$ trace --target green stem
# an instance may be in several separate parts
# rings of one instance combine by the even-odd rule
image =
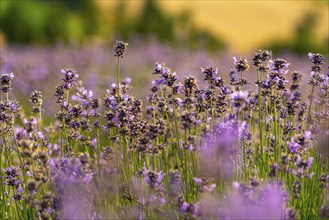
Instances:
[[[26,174],[25,170],[24,165],[21,154],[20,154],[18,142],[14,131],[14,123],[12,127],[12,131],[14,139],[14,140],[17,150],[17,152],[19,159],[22,171],[23,171],[24,182],[26,183]]]
[[[313,84],[311,94],[309,107],[308,111],[308,115],[307,120],[308,118],[307,123],[307,129],[309,130],[310,125],[311,121],[311,113],[312,103],[314,90],[315,86]]]
[[[117,88],[118,86],[117,91],[117,100],[119,104],[120,100],[120,58],[118,55],[117,68]]]
[[[42,100],[41,103],[40,102],[38,108],[39,106],[39,114],[37,115],[38,125],[38,130],[41,131],[43,126],[42,125]]]
[[[177,152],[180,146],[180,139],[178,127],[178,124],[176,116],[176,107],[175,103],[174,92],[172,94],[172,101],[173,109],[173,113],[175,128],[176,138],[176,142],[175,151]]]
[[[102,151],[100,141],[100,132],[99,128],[96,129],[97,143],[97,151],[96,149],[97,155],[97,161],[98,159],[97,163],[97,167],[98,169],[100,165],[101,167],[100,158],[101,160],[101,156],[100,156]]]
[[[260,149],[261,155],[263,152],[263,134],[262,123],[262,119],[261,108],[262,104],[261,89],[260,84],[258,84],[258,124],[259,128],[260,144]],[[258,69],[257,71],[258,77],[258,82],[262,81],[261,80],[261,73]]]
[[[212,121],[211,126],[214,126],[215,122],[214,114],[213,101],[213,95],[211,95],[210,100],[210,106],[211,110],[210,110]],[[212,90],[213,86],[211,80],[210,82],[209,89]]]
[[[240,90],[241,92],[243,89],[243,80],[242,71],[239,73],[241,74],[240,87],[241,87]]]
[[[273,126],[274,132],[275,142],[274,146],[275,150],[275,159],[276,163],[278,163],[279,153],[279,149],[277,149],[281,146],[278,146],[278,126],[277,113],[277,109],[276,100],[274,98],[274,107],[273,111],[274,110],[273,120],[274,128]],[[274,96],[276,99],[276,90],[274,90]]]

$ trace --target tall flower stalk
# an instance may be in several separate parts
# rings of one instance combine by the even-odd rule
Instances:
[[[263,133],[263,126],[262,119],[263,121],[262,113],[262,109],[263,105],[262,100],[262,93],[261,95],[262,87],[262,73],[266,73],[268,69],[267,64],[268,60],[271,59],[272,53],[271,55],[271,51],[264,51],[260,50],[254,54],[254,57],[252,58],[253,64],[257,69],[257,80],[256,84],[258,89],[258,122],[260,141],[260,150],[261,156],[263,153],[263,147],[264,143],[263,138],[264,140]]]
[[[122,41],[117,41],[117,42],[114,48],[115,48],[115,52],[114,56],[116,56],[118,57],[117,62],[117,96],[118,104],[120,101],[120,66],[121,68],[120,62],[120,58],[124,58],[124,56],[126,52],[128,44]]]
[[[321,77],[321,73],[323,69],[322,64],[323,66],[325,58],[323,55],[319,54],[317,54],[309,53],[308,55],[309,59],[312,64],[311,69],[311,77],[309,81],[309,83],[312,87],[312,91],[311,92],[309,105],[307,117],[307,129],[309,129],[312,121],[312,117],[311,113],[312,109],[313,99],[315,87],[316,87],[324,80],[322,76]]]

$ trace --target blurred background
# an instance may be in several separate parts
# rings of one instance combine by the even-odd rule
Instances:
[[[328,54],[329,29],[328,18],[329,0],[289,1],[176,1],[163,1],[147,0],[125,1],[97,0],[23,0],[1,0],[0,15],[1,22],[0,33],[1,47],[10,44],[49,45],[57,43],[76,44],[113,42],[113,39],[123,39],[130,42],[132,38],[147,39],[151,38],[163,43],[167,43],[174,47],[187,47],[193,49],[206,49],[210,51],[230,51],[240,53],[248,52],[260,48],[269,48],[276,52],[287,50],[296,53],[305,53],[311,51]]]

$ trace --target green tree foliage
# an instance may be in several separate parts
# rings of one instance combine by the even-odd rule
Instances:
[[[59,0],[55,1],[47,0],[38,0],[36,1],[1,1],[1,23],[0,30],[3,31],[8,41],[14,43],[34,43],[38,44],[51,43],[58,41],[82,40],[87,36],[97,33],[98,29],[97,14],[94,3],[89,0],[80,1],[68,0]]]
[[[162,10],[155,0],[145,0],[142,10],[137,18],[128,18],[126,11],[126,3],[123,1],[119,2],[115,11],[115,22],[116,20],[115,30],[123,39],[128,40],[129,36],[138,35],[145,37],[154,37],[163,42],[167,42],[174,46],[183,46],[193,48],[191,49],[205,48],[211,51],[216,51],[225,49],[226,47],[224,40],[205,30],[202,30],[194,25],[191,20],[191,14],[187,10],[176,16],[168,15]]]
[[[295,29],[293,38],[289,40],[283,41],[278,40],[273,42],[267,47],[272,49],[272,51],[276,53],[289,50],[297,54],[302,54],[307,53],[311,51],[320,53],[325,54],[329,54],[328,41],[328,35],[327,39],[323,39],[323,42],[319,42],[316,38],[315,28],[319,20],[318,16],[316,12],[309,12],[304,15],[302,19],[297,25]]]
[[[128,15],[126,10],[127,6],[125,1],[118,1],[116,8],[108,13],[113,13],[114,21],[107,24],[102,23],[99,13],[94,1],[90,0],[76,1],[78,0],[35,0],[33,1],[1,1],[1,24],[0,29],[5,35],[8,42],[25,44],[29,43],[36,44],[52,44],[58,41],[65,42],[83,42],[93,36],[101,36],[105,41],[111,32],[126,40],[136,35],[144,38],[153,37],[160,41],[169,43],[174,46],[183,46],[197,49],[201,47],[214,51],[225,49],[225,44],[223,40],[214,35],[210,32],[196,27],[191,21],[191,13],[186,11],[176,16],[169,15],[165,13],[155,0],[145,0],[142,9],[138,15],[134,17]]]
[[[143,34],[148,35],[154,33],[159,39],[160,40],[173,41],[175,40],[174,31],[174,23],[175,19],[165,15],[159,8],[154,0],[146,0],[144,4],[143,10],[138,23],[137,26],[137,32]]]

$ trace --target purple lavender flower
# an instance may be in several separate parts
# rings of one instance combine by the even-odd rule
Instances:
[[[196,81],[195,77],[191,76],[187,76],[189,77],[185,77],[183,85],[183,88],[185,96],[189,96],[188,97],[192,95],[192,94],[198,87],[197,81]]]
[[[230,120],[225,123],[216,124],[213,129],[205,134],[202,140],[201,144],[198,148],[199,150],[198,154],[200,166],[200,172],[208,177],[215,177],[228,178],[232,176],[234,163],[233,158],[237,154],[238,150],[235,146],[235,142],[239,137],[239,130],[236,123],[232,123]]]
[[[79,93],[77,93],[77,97],[80,103],[80,104],[84,109],[88,109],[92,104],[93,106],[93,101],[98,99],[94,99],[93,96],[93,92],[91,91],[83,90],[81,94]]]
[[[234,219],[279,219],[283,213],[283,208],[286,204],[287,200],[287,196],[286,192],[282,188],[282,186],[278,183],[270,183],[266,184],[263,188],[256,190],[247,186],[243,184],[235,183],[236,187],[239,191],[227,196],[228,206],[231,212],[225,215],[228,217]]]
[[[189,206],[190,205],[186,202],[183,202],[183,203],[180,208],[180,211],[184,213],[186,213]]]
[[[22,174],[19,167],[18,166],[16,167],[11,166],[6,169],[2,169],[3,173],[7,175],[6,176],[2,176],[4,186],[5,185],[14,186],[18,187],[23,181],[19,178]]]
[[[181,212],[185,215],[189,214],[193,216],[193,217],[197,217],[199,213],[199,204],[197,203],[189,203],[185,201],[180,201],[179,204],[179,208],[180,212]]]
[[[301,148],[301,146],[292,139],[292,141],[288,143],[288,148],[290,153],[295,154],[299,152]]]
[[[288,66],[291,64],[289,63],[285,60],[280,58],[277,59],[268,61],[270,62],[270,70],[281,75],[285,75],[287,74],[289,70],[288,71]]]
[[[35,104],[38,104],[42,102],[42,95],[40,91],[36,90],[32,91],[32,92],[30,96],[30,101]]]
[[[0,78],[0,82],[1,90],[2,91],[5,93],[8,93],[12,88],[12,81],[14,77],[14,74],[12,73],[8,74],[1,74]]]
[[[230,95],[230,98],[232,102],[232,106],[236,108],[238,108],[245,105],[247,101],[247,99],[249,95],[247,91],[240,91],[242,90],[235,92]]]
[[[213,78],[217,75],[218,71],[218,68],[208,67],[205,68],[201,67],[202,72],[204,75],[204,81],[209,81],[213,80]]]
[[[197,184],[195,185],[201,185],[202,183],[202,179],[201,178],[197,178],[195,177],[193,178],[195,183]]]
[[[257,67],[259,67],[265,62],[271,59],[272,57],[272,53],[271,51],[263,50],[259,50],[259,51],[255,53],[254,57],[252,58],[253,62],[253,65]]]
[[[235,67],[238,72],[244,72],[248,70],[249,69],[249,65],[247,61],[247,59],[241,58],[238,60],[237,61],[236,57],[233,57]]]
[[[162,69],[163,71],[164,64],[162,64],[162,65],[157,62],[156,63],[155,67],[152,73],[153,74],[162,74]]]
[[[308,53],[308,56],[310,61],[313,65],[311,67],[311,71],[314,72],[320,73],[323,69],[322,65],[325,64],[325,57],[322,55],[318,53],[316,54],[312,53]]]
[[[65,77],[61,80],[65,83],[63,84],[64,88],[68,90],[68,89],[72,88],[72,87],[74,83],[75,82],[76,82],[79,76],[75,70],[73,69],[62,69],[61,72],[64,76]]]
[[[314,159],[313,157],[309,157],[307,161],[307,163],[306,168],[310,168],[312,166]]]
[[[19,110],[20,106],[18,102],[15,100],[9,100],[6,102],[7,108],[7,110],[11,113],[15,113]]]
[[[126,43],[122,41],[117,41],[117,42],[114,48],[115,48],[115,52],[114,56],[115,56],[119,57],[124,58],[124,56],[126,52],[128,44],[129,43]]]
[[[319,210],[320,218],[326,219],[329,218],[329,205],[324,205],[322,206],[321,206]]]
[[[146,184],[148,184],[153,188],[154,188],[160,185],[162,182],[164,178],[165,174],[164,175],[162,171],[156,172],[151,170],[147,170],[144,166],[144,168],[142,172],[143,177],[144,175],[144,180]]]

